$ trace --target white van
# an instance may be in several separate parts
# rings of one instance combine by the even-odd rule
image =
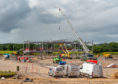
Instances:
[[[103,77],[102,65],[100,64],[98,64],[86,62],[85,63],[84,62],[80,68],[80,71],[81,75],[87,76],[91,78],[96,77]]]

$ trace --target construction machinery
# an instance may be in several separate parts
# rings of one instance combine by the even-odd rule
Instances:
[[[53,58],[53,63],[57,63],[62,62],[63,57],[64,59],[68,58],[71,59],[70,52],[69,52],[64,44],[65,43],[59,43],[59,45],[61,48],[63,52],[64,53],[62,53],[57,57]]]
[[[61,43],[59,44],[63,52],[63,53],[60,54],[62,58],[70,58],[71,59],[70,53],[66,47],[63,43]]]
[[[75,35],[76,35],[80,43],[81,44],[85,54],[83,55],[87,57],[88,57],[89,54],[90,56],[89,51],[89,50],[84,42],[77,32],[76,32],[74,28],[66,16],[63,11],[59,8],[59,10],[64,17],[70,27]],[[91,56],[93,56],[92,54]]]
[[[58,62],[62,61],[62,59],[59,55],[58,57],[53,58],[53,63],[60,63]]]
[[[108,59],[109,58],[113,59],[111,58],[113,58],[111,54],[109,54],[103,53],[104,58]]]

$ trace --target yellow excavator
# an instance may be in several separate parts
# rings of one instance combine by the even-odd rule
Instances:
[[[64,44],[65,43],[61,43],[59,44],[61,48],[64,53],[61,53],[61,56],[65,58],[70,58],[71,59],[70,53]]]

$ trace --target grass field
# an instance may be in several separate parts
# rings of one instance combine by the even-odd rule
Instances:
[[[114,55],[118,55],[118,52],[105,52],[103,53],[108,53]]]
[[[16,72],[6,71],[0,71],[0,77],[10,77],[16,75]]]
[[[94,53],[94,55],[103,55],[103,53],[106,54],[117,55],[118,55],[118,52],[103,52],[101,53]]]
[[[14,54],[18,51],[0,51],[0,54],[7,54],[5,53],[10,54]]]
[[[0,51],[0,54],[7,54],[5,53],[10,54],[16,54],[18,52],[16,51]],[[105,52],[101,53],[97,53],[101,55],[104,53],[108,53],[114,55],[118,55],[118,52]],[[82,52],[76,52],[78,51],[74,52],[70,52],[70,54],[82,54]],[[59,55],[61,53],[59,52],[53,52],[52,55]],[[41,53],[34,53],[34,55],[39,55]],[[96,53],[95,55],[97,55]],[[90,53],[91,53],[91,52],[90,51]],[[44,53],[43,52],[43,54],[44,54]],[[46,53],[45,52],[45,54],[46,54]]]

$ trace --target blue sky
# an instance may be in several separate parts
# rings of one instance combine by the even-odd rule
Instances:
[[[22,42],[26,40],[35,41],[58,40],[62,39],[75,40],[77,39],[61,14],[58,10],[58,8],[61,8],[67,16],[70,21],[75,29],[79,34],[84,41],[88,41],[101,42],[105,42],[118,41],[118,0],[0,0],[0,43],[15,42]]]

